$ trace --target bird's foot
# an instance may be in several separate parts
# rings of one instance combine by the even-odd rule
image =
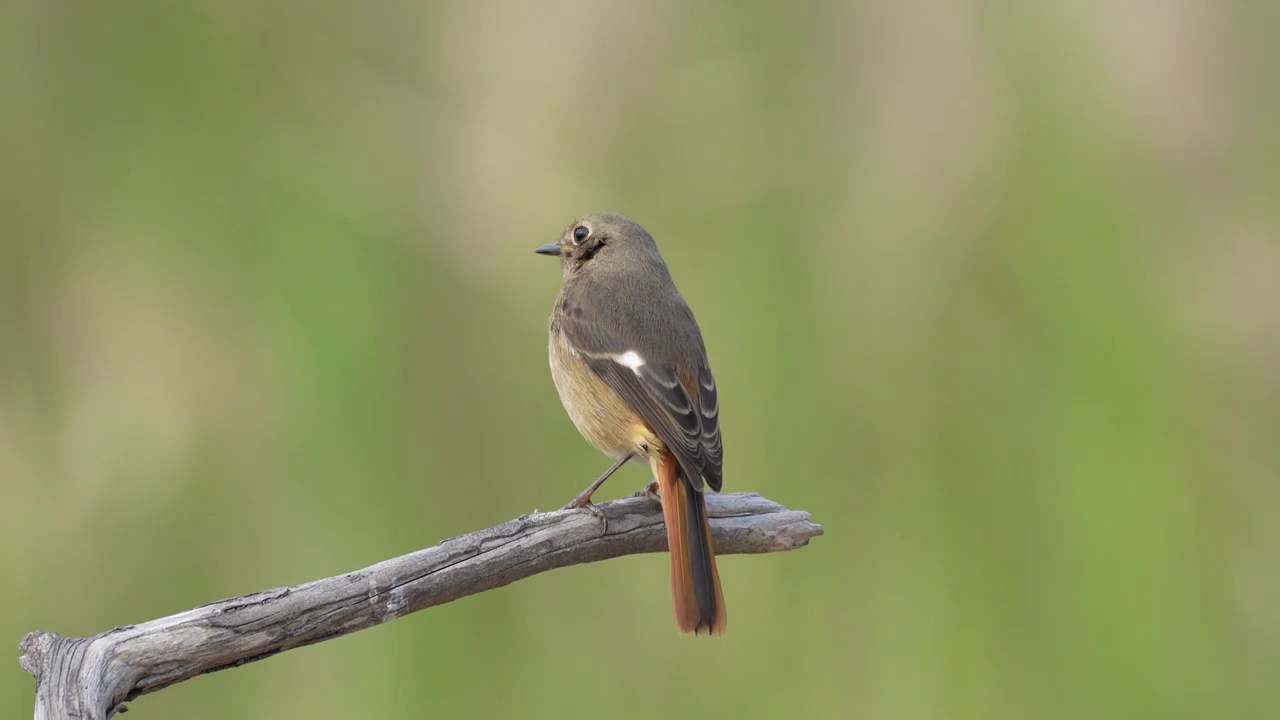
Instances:
[[[661,498],[657,491],[659,487],[657,480],[652,480],[640,490],[633,494],[636,497],[646,498],[655,501],[660,502]]]
[[[607,534],[608,530],[608,521],[607,517],[603,511],[591,501],[591,495],[588,493],[583,493],[576,497],[562,509],[566,510],[575,509],[583,509],[601,520],[603,527],[602,534]]]

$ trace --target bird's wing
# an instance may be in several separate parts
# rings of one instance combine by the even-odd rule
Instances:
[[[559,326],[571,346],[594,372],[635,409],[674,453],[693,486],[701,491],[704,477],[713,490],[719,491],[722,483],[723,450],[719,422],[718,396],[714,378],[705,357],[687,365],[664,360],[664,355],[637,333],[626,332],[626,328],[611,328],[604,322],[575,308],[561,315]]]

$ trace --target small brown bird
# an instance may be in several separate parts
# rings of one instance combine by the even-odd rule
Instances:
[[[695,316],[675,286],[652,237],[639,224],[617,213],[598,213],[581,218],[568,226],[558,242],[536,248],[538,254],[560,256],[563,268],[563,283],[549,322],[549,357],[553,379],[566,411],[584,438],[616,461],[566,507],[591,507],[590,498],[605,480],[630,459],[648,460],[658,483],[670,549],[672,595],[677,626],[682,633],[721,635],[726,627],[726,615],[703,494],[704,485],[721,490],[723,455],[716,386]]]

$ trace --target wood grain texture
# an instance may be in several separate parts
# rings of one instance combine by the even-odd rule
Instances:
[[[393,620],[398,617],[511,583],[547,570],[633,554],[667,551],[667,540],[660,503],[641,495],[598,504],[607,522],[581,509],[530,514],[353,572],[293,586],[266,590],[207,604],[178,614],[138,624],[119,627],[89,638],[65,638],[44,630],[30,633],[21,641],[21,665],[37,679],[35,720],[105,720],[122,709],[124,703],[197,675],[233,667]],[[717,554],[763,553],[797,549],[824,531],[806,512],[793,511],[753,493],[706,496]]]

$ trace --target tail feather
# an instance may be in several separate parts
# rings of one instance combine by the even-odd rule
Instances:
[[[665,455],[656,465],[670,552],[672,597],[677,625],[681,632],[718,636],[723,634],[727,620],[703,494],[682,478],[680,466],[674,457]]]

